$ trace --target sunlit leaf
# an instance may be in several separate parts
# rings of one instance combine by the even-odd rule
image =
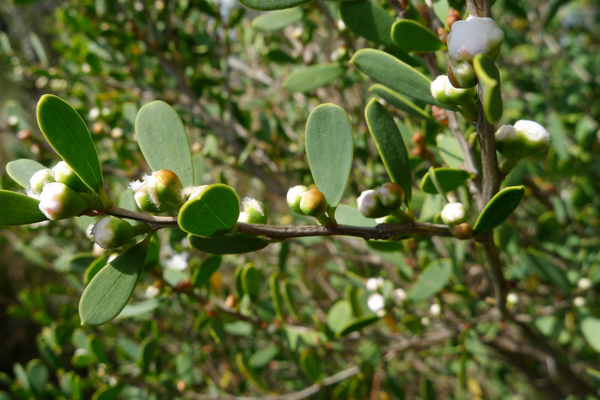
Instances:
[[[448,259],[439,259],[430,263],[418,277],[414,285],[408,293],[407,297],[411,302],[418,303],[424,301],[444,288],[450,279],[452,274],[452,262]]]
[[[479,216],[474,226],[473,230],[474,234],[484,233],[492,230],[506,220],[519,205],[525,193],[525,189],[524,186],[515,186],[513,187],[507,187],[495,195],[485,207]]]
[[[443,191],[446,192],[452,191],[465,184],[471,175],[469,172],[462,170],[446,168],[435,168],[435,175]],[[423,192],[431,194],[438,194],[433,181],[428,171],[423,178],[420,187]]]
[[[13,180],[23,187],[28,188],[30,187],[30,178],[37,172],[45,168],[43,165],[33,160],[25,159],[21,159],[9,162],[6,166],[7,173]]]
[[[327,85],[343,75],[346,69],[345,67],[338,63],[330,63],[328,64],[319,64],[311,66],[299,68],[292,72],[288,78],[284,81],[283,86],[285,89],[291,92],[309,92],[323,86]]]
[[[303,10],[299,7],[295,7],[293,8],[265,13],[258,16],[252,20],[252,26],[257,29],[266,31],[279,30],[285,28],[285,27],[301,20],[303,16]]]
[[[473,60],[473,67],[479,81],[482,93],[483,107],[488,121],[492,124],[498,123],[503,113],[503,105],[501,91],[501,84],[500,75],[493,59],[485,54],[478,54]]]
[[[46,216],[39,210],[39,200],[33,198],[20,193],[12,192],[13,191],[0,190],[0,226],[7,226],[28,224],[35,223],[47,220]]]
[[[216,235],[224,234],[230,231],[235,225],[239,216],[240,210],[239,198],[233,189],[226,185],[222,184],[215,184],[209,186],[201,193],[185,203],[182,207],[179,213],[178,218],[179,227],[185,231],[194,235],[204,237],[210,237]]]
[[[408,19],[402,19],[394,23],[391,30],[391,38],[396,45],[407,50],[420,52],[435,51],[445,48],[445,46],[441,40],[429,29],[415,21]]]

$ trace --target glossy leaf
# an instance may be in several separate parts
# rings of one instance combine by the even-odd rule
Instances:
[[[482,93],[483,107],[488,121],[492,124],[498,123],[503,113],[503,105],[501,91],[501,84],[500,75],[493,59],[485,54],[478,54],[473,60],[473,67],[479,81]]]
[[[600,319],[590,316],[583,319],[581,323],[581,330],[583,335],[586,340],[595,351],[600,353]]]
[[[444,43],[429,29],[415,21],[408,19],[404,19],[395,22],[392,27],[391,32],[391,38],[396,45],[406,50],[420,52],[437,51],[445,47]]]
[[[221,256],[211,256],[204,260],[198,269],[194,273],[192,279],[192,283],[194,287],[199,287],[204,285],[208,283],[212,274],[218,270],[221,264],[222,258]]]
[[[4,190],[0,190],[0,226],[9,226],[35,223],[47,220],[46,216],[39,210],[39,200],[30,197],[20,193]]]
[[[252,9],[263,11],[278,10],[290,8],[312,1],[313,0],[239,0],[245,6]]]
[[[437,123],[430,114],[415,104],[407,98],[381,84],[374,84],[368,90],[386,101],[396,108],[413,116]]]
[[[207,187],[203,192],[186,202],[180,210],[178,217],[178,222],[181,229],[191,234],[203,237],[209,237],[229,232],[235,225],[239,216],[240,210],[239,198],[233,189],[226,185],[222,184],[214,184]]]
[[[453,136],[443,135],[437,142],[438,152],[439,150],[440,155],[444,161],[450,168],[457,169],[465,165],[464,159],[458,142]]]
[[[153,101],[143,106],[137,114],[135,125],[137,139],[141,150],[146,160],[153,171],[164,169],[172,171],[178,176],[184,187],[194,185],[194,173],[188,137],[181,119],[174,109],[166,103],[161,101]]]
[[[285,28],[285,27],[301,20],[303,16],[303,10],[299,7],[295,7],[293,8],[265,13],[258,16],[252,20],[252,26],[257,29],[266,31],[279,30]]]
[[[374,99],[368,103],[365,112],[365,116],[369,130],[376,144],[377,148],[392,181],[400,185],[404,190],[406,198],[406,203],[410,202],[412,190],[412,175],[407,151],[401,134],[393,118],[385,108],[378,100]]]
[[[345,67],[338,63],[330,63],[326,64],[321,64],[300,68],[292,72],[284,82],[282,87],[291,92],[309,92],[323,86],[327,85],[343,75],[346,69]]]
[[[354,2],[345,2],[340,4],[339,11],[339,15],[349,30],[362,37],[376,43],[391,47],[397,46],[391,38],[391,32],[395,19],[394,17],[376,3],[369,1],[356,1]]]
[[[495,195],[485,207],[479,216],[474,226],[473,230],[474,234],[484,233],[492,230],[506,220],[519,205],[525,193],[525,189],[524,186],[515,186],[513,187],[507,187]]]
[[[443,191],[446,192],[452,191],[465,184],[470,177],[471,176],[469,172],[462,170],[446,168],[435,168],[435,175]],[[438,193],[428,171],[423,178],[420,187],[423,192],[431,194],[438,194]]]
[[[351,60],[358,70],[374,79],[376,81],[398,93],[405,96],[444,108],[448,108],[448,106],[437,102],[432,96],[430,90],[430,79],[415,69],[391,55],[379,50],[367,49],[363,49],[355,53]]]
[[[339,329],[336,333],[334,337],[338,338],[360,330],[376,322],[380,317],[376,314],[369,314],[354,319],[343,325]]]
[[[46,168],[43,165],[33,160],[25,159],[19,159],[14,161],[9,162],[6,166],[6,170],[9,176],[16,182],[23,187],[28,188],[30,187],[30,178],[38,171]]]
[[[43,95],[38,103],[37,108],[37,118],[39,126],[46,139],[54,149],[75,172],[87,186],[98,194],[103,193],[103,177],[97,151],[91,136],[83,120],[74,108],[61,98],[51,95]]]
[[[101,270],[91,281],[84,291],[79,304],[79,312],[82,324],[91,325],[98,325],[106,323],[116,317],[126,305],[136,285],[143,268],[150,241],[150,235],[144,240],[133,246],[118,256]]]
[[[351,170],[354,147],[352,126],[349,117],[341,107],[331,104],[324,104],[316,107],[311,113],[306,124],[306,151],[308,160],[313,177],[318,189],[323,193],[330,207],[337,207],[345,192]]]
[[[107,263],[107,256],[102,256],[95,259],[87,268],[84,274],[83,281],[83,285],[87,285],[94,277]]]
[[[407,296],[407,299],[415,303],[422,302],[435,294],[445,287],[452,275],[452,262],[448,259],[440,259],[432,262],[421,272],[414,285],[409,292]]]
[[[198,250],[211,254],[239,254],[257,251],[263,249],[271,243],[267,240],[254,236],[250,236],[239,234],[225,234],[225,235],[207,238],[191,235],[188,236],[190,246]]]

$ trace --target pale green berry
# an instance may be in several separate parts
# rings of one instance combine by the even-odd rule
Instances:
[[[286,197],[288,205],[292,211],[302,215],[304,214],[300,208],[300,204],[303,194],[308,191],[307,187],[303,185],[298,185],[289,189]]]
[[[389,214],[389,213],[383,206],[376,191],[374,190],[367,190],[362,192],[360,196],[357,199],[357,204],[358,208],[362,215],[368,218],[380,218],[385,216]]]
[[[316,189],[312,189],[305,192],[302,196],[300,202],[300,208],[303,214],[314,217],[321,217],[326,213],[327,209],[327,202],[322,192]]]
[[[404,201],[405,196],[403,188],[399,185],[395,183],[391,182],[387,182],[380,187],[376,190],[377,195],[382,206],[388,211],[393,211],[397,209],[401,206]]]
[[[111,216],[100,218],[96,223],[95,223],[91,231],[91,233],[96,243],[104,249],[114,249],[123,246],[136,236],[136,229],[127,222],[119,218]]]

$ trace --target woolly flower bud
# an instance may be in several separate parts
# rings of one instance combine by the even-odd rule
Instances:
[[[504,39],[504,34],[502,30],[494,20],[490,18],[470,17],[466,20],[453,22],[452,30],[447,39],[448,47],[448,55],[454,59],[460,61],[472,61],[475,56],[479,54],[485,54],[493,58],[497,57]]]
[[[441,308],[439,304],[435,303],[433,303],[430,308],[429,313],[433,316],[439,316],[441,312]]]
[[[82,214],[80,213],[89,208],[89,204],[75,191],[64,184],[56,182],[52,182],[45,185],[41,193],[39,207],[41,212],[50,220],[57,220],[76,216]]]
[[[473,88],[478,82],[478,80],[473,67],[470,61],[457,61],[448,56],[448,77],[451,84],[453,86],[456,88]]]
[[[134,198],[139,208],[146,211],[154,213],[159,213],[175,211],[183,204],[184,194],[181,182],[174,172],[167,170],[154,171],[151,175],[144,175],[141,182],[135,181],[130,183],[129,188],[134,191]]]
[[[300,202],[300,208],[303,214],[314,217],[318,217],[322,216],[326,213],[328,204],[325,197],[322,192],[316,189],[311,189],[302,194]]]
[[[510,159],[514,162],[547,149],[550,143],[550,136],[547,130],[539,124],[533,121],[519,120],[513,126],[505,125],[498,129],[495,136],[498,151],[506,157]]]
[[[392,295],[394,299],[398,302],[402,302],[406,300],[407,296],[405,291],[401,288],[396,288],[398,289],[393,290]]]
[[[100,218],[93,227],[91,233],[98,245],[105,249],[114,249],[122,246],[129,242],[136,234],[135,228],[127,222],[119,218],[111,216]]]
[[[52,182],[55,182],[55,180],[51,169],[43,169],[36,172],[31,176],[30,181],[30,187],[31,191],[29,194],[33,197],[39,197],[45,185]]]
[[[592,281],[588,278],[582,278],[580,279],[579,279],[577,284],[579,289],[584,291],[589,289],[592,285]]]
[[[523,120],[519,120],[514,124],[514,128],[522,140],[530,147],[532,151],[538,152],[547,149],[550,143],[550,134],[543,126],[533,121]]]
[[[370,295],[367,301],[368,308],[374,313],[378,313],[385,308],[385,301],[384,297],[380,294],[379,293],[375,293]]]
[[[585,298],[580,296],[574,298],[573,303],[576,307],[580,308],[585,306],[586,302]]]
[[[465,210],[463,204],[455,202],[456,203],[450,203],[446,204],[441,212],[441,217],[444,222],[449,225],[453,225],[458,224],[465,222],[466,218]]]
[[[404,201],[405,196],[404,191],[401,186],[395,183],[391,182],[387,182],[377,189],[376,192],[380,202],[385,209],[389,211],[393,211],[397,209],[401,206]]]
[[[507,303],[513,305],[517,304],[519,302],[519,298],[517,294],[513,293],[509,293],[507,296]]]
[[[357,199],[357,204],[358,208],[362,215],[368,218],[378,218],[386,216],[389,213],[385,209],[381,203],[376,191],[374,190],[365,190]]]
[[[184,188],[181,193],[182,197],[184,201],[188,201],[201,194],[208,186],[209,185],[204,185],[200,186],[193,186]]]
[[[304,214],[300,208],[300,203],[302,196],[309,189],[303,185],[298,185],[289,189],[286,197],[288,205],[293,211],[299,214]]]
[[[241,205],[242,212],[241,210],[238,220],[238,222],[261,224],[266,224],[268,219],[268,213],[266,208],[264,204],[255,199],[251,198],[243,198]]]
[[[473,87],[468,89],[462,89],[454,87],[450,81],[448,75],[439,75],[430,85],[430,90],[433,97],[440,102],[453,105],[456,104],[474,103],[474,98],[477,90]]]
[[[51,169],[54,175],[54,179],[58,182],[62,183],[68,186],[72,189],[77,192],[85,192],[89,193],[90,189],[83,182],[71,167],[65,162],[61,161]]]
[[[366,283],[366,286],[367,290],[372,291],[376,291],[381,287],[384,285],[384,279],[380,277],[376,278],[369,278]]]

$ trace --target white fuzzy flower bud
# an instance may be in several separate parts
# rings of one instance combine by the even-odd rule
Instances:
[[[377,189],[376,193],[382,206],[388,211],[392,211],[396,210],[401,206],[404,201],[405,196],[404,191],[401,186],[395,183],[391,182],[387,182]]]
[[[581,296],[577,296],[579,297],[574,298],[573,303],[576,307],[580,308],[584,306],[585,306],[586,302],[585,298]]]
[[[302,196],[309,189],[303,185],[298,185],[289,189],[286,197],[288,205],[292,211],[302,215],[304,214],[300,208],[300,203]]]
[[[584,291],[590,289],[592,286],[592,282],[590,279],[586,278],[582,278],[578,280],[578,284],[577,284],[579,289]]]
[[[268,213],[266,208],[264,204],[255,199],[251,198],[244,198],[241,203],[241,211],[237,222],[249,223],[262,224],[266,224],[268,219]]]
[[[430,308],[429,311],[430,315],[435,316],[439,316],[441,312],[441,308],[439,304],[435,303],[433,303]]]
[[[89,208],[89,204],[76,192],[64,184],[57,182],[53,182],[45,185],[40,196],[39,210],[50,220],[57,220],[76,216],[82,214],[80,213]]]
[[[466,89],[457,88],[452,85],[447,75],[439,75],[430,85],[430,90],[433,97],[437,100],[442,103],[453,105],[460,104],[473,103],[475,99],[476,89],[473,87]]]
[[[144,295],[147,299],[150,299],[155,297],[159,295],[160,291],[158,288],[152,285],[151,285],[147,287],[147,288]]]
[[[441,213],[441,217],[445,224],[452,225],[459,224],[466,221],[466,215],[464,207],[462,203],[456,203],[449,203],[445,205]]]
[[[543,149],[547,148],[550,142],[550,135],[548,131],[541,125],[536,122],[532,121],[524,120],[519,120],[514,124],[514,128],[518,133],[522,140],[526,142],[530,146],[538,148]]]
[[[375,293],[370,295],[367,301],[368,308],[369,308],[372,312],[377,313],[385,308],[385,301],[384,297],[380,294],[379,293]]]
[[[61,161],[51,169],[54,175],[54,179],[58,182],[62,183],[68,186],[72,189],[77,192],[85,192],[89,193],[90,189],[83,182],[71,167],[65,162]]]
[[[502,171],[506,173],[521,159],[545,150],[549,147],[550,141],[550,135],[544,127],[534,121],[520,120],[515,123],[514,126],[506,125],[499,128],[495,135],[498,151],[506,157],[507,161],[500,166]]]
[[[165,265],[167,268],[179,271],[184,271],[188,266],[188,260],[187,262],[189,255],[186,253],[182,253],[180,254],[175,254],[170,258],[165,261]]]
[[[504,39],[504,34],[502,30],[494,20],[490,18],[470,17],[467,20],[454,22],[451,33],[447,36],[448,50],[448,55],[455,60],[462,61],[472,61],[475,56],[479,54],[485,54],[493,58],[497,57]]]
[[[366,283],[366,289],[373,292],[377,291],[380,287],[382,287],[384,283],[384,279],[380,277],[376,278],[369,278]]]
[[[396,288],[398,289],[393,290],[392,295],[394,299],[398,302],[402,302],[406,300],[407,296],[405,291],[401,288]]]
[[[376,191],[374,190],[365,190],[357,199],[357,204],[358,208],[362,215],[368,218],[378,218],[386,216],[388,212],[383,206],[380,201]]]
[[[513,293],[509,293],[507,296],[507,303],[511,305],[514,305],[518,303],[519,302],[519,298],[517,294]]]
[[[30,181],[30,187],[31,191],[29,194],[33,197],[39,197],[45,185],[52,182],[55,182],[54,176],[51,169],[43,169],[36,172],[31,176]]]

